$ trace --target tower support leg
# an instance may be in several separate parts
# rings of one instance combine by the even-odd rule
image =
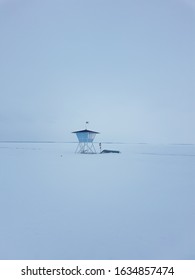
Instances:
[[[96,154],[96,151],[93,143],[91,142],[79,142],[75,151],[75,153],[91,154]]]

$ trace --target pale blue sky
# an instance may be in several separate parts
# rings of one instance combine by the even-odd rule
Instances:
[[[102,132],[96,140],[107,141],[149,142],[156,143],[195,143],[194,122],[195,118],[194,75],[195,56],[194,49],[195,6],[194,1],[170,0],[82,0],[35,0],[31,1],[23,0],[0,0],[0,140],[49,140],[70,141],[75,140],[74,136],[69,132],[83,128],[86,120],[90,122],[89,128]]]

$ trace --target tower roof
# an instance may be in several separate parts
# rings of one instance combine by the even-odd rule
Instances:
[[[99,132],[94,131],[86,129],[83,130],[71,132],[74,133],[90,133],[99,134]]]

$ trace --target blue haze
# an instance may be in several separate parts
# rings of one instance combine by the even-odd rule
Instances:
[[[194,1],[186,0],[82,0],[0,0],[0,259],[195,259],[195,163],[195,145],[194,49],[195,6]],[[74,155],[75,143],[58,143],[65,141],[76,141],[75,135],[69,132],[85,128],[85,121],[89,121],[88,128],[101,132],[96,138],[97,142],[102,142],[103,148],[110,148],[123,151],[118,155]],[[148,144],[117,144],[117,142],[144,143]],[[33,141],[47,141],[47,143],[33,143]]]
[[[47,0],[38,1],[10,0],[4,1],[0,0],[0,7],[0,100],[0,140],[48,140],[71,141],[75,138],[69,132],[83,128],[86,119],[90,122],[90,128],[102,132],[104,141],[119,141],[165,143],[195,143],[194,122],[195,117],[194,82],[194,37],[195,10],[193,1],[171,0],[141,0],[123,1],[109,0],[92,0],[77,1]]]

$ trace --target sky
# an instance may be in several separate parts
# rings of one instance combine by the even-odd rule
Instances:
[[[97,141],[110,141],[160,143],[195,143],[195,132],[194,128],[195,112],[195,84],[194,80],[195,58],[195,38],[194,34],[195,20],[195,1],[185,0],[119,0],[32,0],[0,0],[0,141],[53,141],[76,141],[75,135],[70,132],[85,128],[85,122],[89,121],[88,128],[100,132]]]

